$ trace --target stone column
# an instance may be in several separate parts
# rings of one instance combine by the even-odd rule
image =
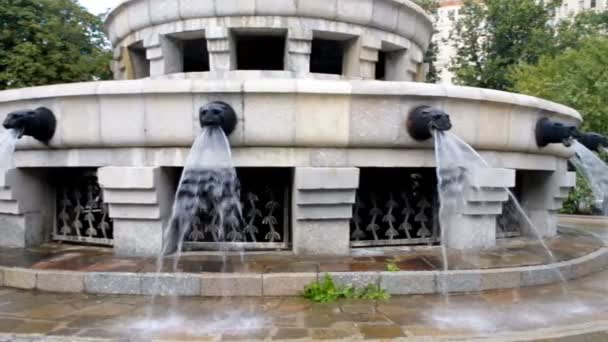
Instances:
[[[206,33],[207,45],[209,56],[210,70],[215,72],[222,71],[236,70],[236,53],[233,42],[230,36],[230,32],[227,28],[217,27],[207,29]]]
[[[113,221],[115,254],[125,256],[157,256],[161,250],[163,241],[163,229],[170,216],[175,191],[176,179],[173,172],[168,169],[148,167],[106,167],[99,169],[98,174],[99,183],[103,191],[104,200],[109,206],[109,214]]]
[[[293,203],[293,248],[295,253],[299,255],[350,255],[350,221],[352,217],[356,193],[359,183],[359,169],[355,168],[296,168],[294,180]]]
[[[39,245],[49,240],[53,229],[55,210],[55,192],[46,180],[46,176],[43,171],[30,169],[1,169],[0,174],[0,247],[30,247]]]
[[[313,35],[311,30],[303,30],[291,29],[288,33],[285,64],[287,70],[293,71],[297,75],[303,75],[310,72],[310,59]]]
[[[113,74],[115,80],[124,80],[129,79],[129,72],[128,68],[129,62],[127,49],[123,47],[116,47],[113,51],[113,57],[111,63],[111,67]]]
[[[151,35],[149,38],[144,40],[144,47],[146,50],[146,57],[149,61],[150,65],[150,75],[151,77],[164,75],[181,72],[183,71],[183,54],[181,44],[173,39],[162,35]]]
[[[568,197],[569,192],[576,184],[576,172],[567,172],[567,163],[564,161],[558,165],[558,169],[552,172],[536,171],[531,171],[523,173],[522,195],[521,202],[522,206],[530,218],[531,222],[536,228],[537,232],[525,224],[522,228],[522,233],[528,236],[535,237],[539,235],[542,237],[551,237],[557,235],[557,215],[563,204],[563,200]]]
[[[372,80],[376,78],[376,65],[379,61],[379,52],[381,48],[381,41],[363,37],[360,53],[360,76],[364,79],[370,79]]]
[[[426,76],[424,71],[425,69],[423,61],[424,61],[424,55],[421,49],[414,44],[411,44],[410,48],[406,54],[406,63],[405,63],[407,75],[405,81],[419,81],[423,80]]]
[[[503,203],[509,199],[507,188],[515,187],[515,171],[507,169],[478,169],[471,175],[464,189],[464,198],[462,202],[448,204],[446,211],[442,216],[441,227],[445,241],[441,242],[449,248],[464,250],[465,249],[481,249],[494,247],[496,243],[497,217],[503,212]]]
[[[407,49],[400,49],[393,51],[387,52],[386,56],[387,60],[385,61],[386,75],[385,81],[403,81],[407,80],[409,76],[408,70]]]

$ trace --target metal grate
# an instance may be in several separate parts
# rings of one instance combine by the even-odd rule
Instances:
[[[439,228],[437,220],[437,213],[436,176],[433,169],[362,169],[360,186],[357,192],[357,198],[351,222],[351,247],[433,244],[439,242]]]
[[[522,218],[512,198],[510,199],[503,205],[503,213],[497,217],[497,229],[496,236],[501,239],[519,237],[522,235],[521,228],[525,222],[521,222]],[[511,189],[512,193],[517,201],[521,202],[523,187],[523,177],[522,173],[518,171],[516,174],[516,184],[515,188]]]
[[[224,227],[225,231],[221,234],[214,233],[210,229],[210,225],[199,223],[209,221],[205,219],[196,220],[186,235],[184,245],[184,250],[216,250],[236,248],[252,250],[275,249],[288,249],[290,239],[290,228],[291,188],[292,178],[290,170],[274,168],[262,169],[245,168],[236,170],[241,186],[242,223],[238,226]]]
[[[111,246],[113,245],[113,223],[108,214],[108,207],[103,201],[103,196],[94,170],[66,170],[57,177],[56,220],[52,236],[52,240]]]

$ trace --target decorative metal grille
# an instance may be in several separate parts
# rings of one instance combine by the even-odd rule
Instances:
[[[229,229],[220,234],[211,229],[214,225],[204,223],[209,220],[198,218],[192,225],[185,238],[184,249],[189,250],[213,250],[230,248],[253,249],[285,249],[289,247],[290,233],[291,174],[289,169],[254,169],[246,168],[237,170],[238,177],[241,185],[241,193],[242,221],[240,225],[230,225]]]
[[[91,170],[67,170],[58,177],[56,208],[56,221],[52,239],[59,241],[75,242],[113,246],[113,223],[108,214],[108,207],[103,201],[103,195],[97,179],[96,172]]]
[[[516,205],[513,201],[513,199],[509,199],[506,203],[503,204],[503,213],[497,217],[497,230],[496,234],[497,238],[512,238],[521,236],[521,225],[526,223],[522,222],[521,214],[518,210]],[[518,171],[516,174],[516,187],[511,190],[516,199],[521,203],[522,185],[522,174]]]
[[[439,228],[437,220],[437,211],[436,176],[434,170],[430,169],[362,169],[360,186],[357,192],[357,198],[351,222],[351,246],[355,247],[374,246],[432,244],[439,242]]]

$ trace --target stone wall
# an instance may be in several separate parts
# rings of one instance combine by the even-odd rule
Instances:
[[[203,38],[207,42],[211,72],[237,70],[234,32],[253,34],[267,34],[269,30],[286,30],[285,69],[300,77],[314,77],[310,72],[310,44],[313,39],[320,38],[338,41],[349,40],[352,44],[344,59],[345,70],[340,76],[346,78],[375,79],[375,63],[385,63],[389,71],[400,70],[404,72],[391,72],[389,80],[414,81],[424,79],[423,57],[433,33],[432,19],[420,8],[412,2],[405,0],[299,0],[282,1],[272,0],[221,1],[162,0],[126,0],[110,13],[106,21],[106,30],[114,47],[114,60],[113,67],[116,79],[131,79],[144,63],[140,60],[131,58],[130,51],[143,45],[149,64],[149,75],[153,77],[178,73],[182,70],[183,57],[179,42],[194,38]],[[379,52],[391,53],[388,60],[379,60]]]

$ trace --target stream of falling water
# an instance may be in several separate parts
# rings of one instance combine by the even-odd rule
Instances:
[[[608,203],[606,203],[608,192],[608,167],[605,162],[600,159],[597,155],[578,142],[574,142],[574,147],[576,154],[571,160],[572,163],[577,169],[586,179],[592,191],[595,206],[601,209],[604,216],[608,215]]]
[[[446,243],[450,238],[450,234],[460,234],[458,227],[459,223],[453,219],[454,215],[460,215],[461,209],[465,202],[468,181],[476,168],[487,168],[491,166],[472,147],[450,132],[434,132],[438,182],[438,188],[440,203],[439,217],[441,226],[441,240],[444,274],[442,292],[447,298],[446,280],[445,275],[449,268]],[[506,187],[509,197],[509,201],[512,206],[520,224],[525,224],[543,247],[551,263],[557,263],[557,259],[540,234],[538,229],[526,213],[511,190]],[[566,279],[560,270],[556,268],[555,273],[561,281],[563,290],[567,295]]]
[[[178,297],[162,285],[161,277],[165,271],[164,264],[169,255],[172,261],[169,272],[179,272],[179,261],[182,255],[183,243],[187,233],[198,234],[202,233],[213,236],[213,240],[219,242],[220,249],[219,253],[223,262],[222,272],[226,272],[226,263],[229,251],[239,251],[243,258],[243,250],[239,243],[226,243],[222,241],[243,241],[242,229],[244,223],[240,198],[240,184],[232,160],[232,155],[228,139],[220,127],[205,127],[200,135],[195,141],[189,154],[176,192],[172,215],[164,231],[162,250],[157,259],[157,271],[153,289],[155,293],[170,295],[171,312],[153,313],[157,295],[153,296],[148,307],[147,318],[143,321],[136,322],[136,327],[141,327],[150,332],[157,330],[170,318],[178,324],[182,321],[182,317],[175,317],[175,309],[179,304]],[[234,312],[229,315],[214,315],[205,318],[205,324],[198,327],[203,330],[207,327],[216,325],[228,329],[237,330],[243,327],[250,329],[254,326],[262,326],[265,322],[264,318],[246,311]],[[234,322],[248,323],[244,326],[234,326]],[[249,308],[253,312],[256,308]],[[230,300],[225,297],[221,300]]]
[[[9,169],[14,168],[14,154],[16,146],[17,141],[21,135],[21,132],[11,129],[10,129],[0,133],[0,169]]]

